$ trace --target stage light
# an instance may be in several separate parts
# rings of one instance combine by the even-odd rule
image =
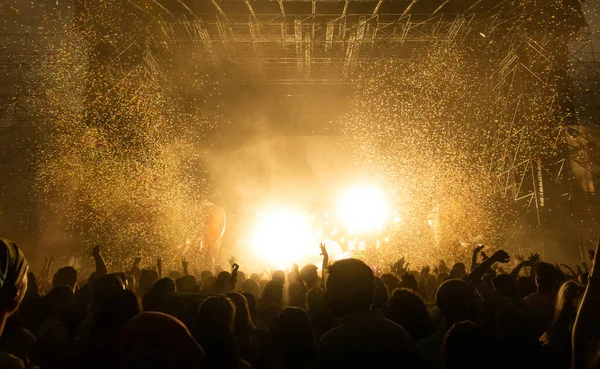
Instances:
[[[349,232],[361,234],[382,229],[387,219],[387,204],[384,195],[379,189],[372,187],[361,186],[349,189],[342,194],[339,204],[339,211],[340,219]]]
[[[315,246],[314,232],[311,229],[307,215],[301,211],[293,209],[281,208],[277,209],[272,209],[259,214],[252,238],[252,246],[255,256],[262,261],[276,268],[288,268],[294,263],[298,263],[305,259],[309,253],[314,253],[318,254],[318,241]]]

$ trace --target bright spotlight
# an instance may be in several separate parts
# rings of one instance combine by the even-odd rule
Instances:
[[[278,268],[283,268],[288,267],[306,257],[309,250],[315,253],[315,247],[312,231],[307,216],[303,212],[291,209],[282,208],[270,210],[259,215],[258,221],[255,227],[252,242],[252,246],[256,257]]]
[[[382,192],[378,189],[374,187],[365,187],[361,186],[352,188],[342,194],[339,205],[340,219],[350,233],[357,233],[361,234],[382,229],[387,219],[387,206],[385,198]]]

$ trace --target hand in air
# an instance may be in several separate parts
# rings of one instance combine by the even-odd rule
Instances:
[[[440,263],[438,268],[440,273],[449,273],[450,270],[446,265],[444,260],[440,260]]]
[[[529,258],[528,261],[530,262],[530,266],[532,266],[540,262],[540,254],[538,253],[532,253]]]
[[[319,245],[321,252],[320,256],[327,256],[328,254],[327,252],[325,243],[320,243]]]
[[[101,248],[99,244],[98,244],[93,248],[92,252],[92,256],[95,257],[99,257],[101,254]]]
[[[231,256],[228,260],[229,265],[232,266],[237,263],[237,258],[235,256]]]
[[[492,256],[492,257],[495,262],[506,263],[510,261],[510,257],[506,251],[502,250],[497,250]]]

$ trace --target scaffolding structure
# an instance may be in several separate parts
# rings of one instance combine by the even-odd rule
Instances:
[[[581,212],[573,199],[579,182],[573,180],[574,165],[581,160],[582,150],[568,136],[583,126],[597,126],[600,115],[600,54],[590,46],[600,36],[583,26],[579,0],[544,0],[536,3],[486,0],[394,0],[390,1],[330,0],[227,1],[221,0],[130,0],[114,2],[115,10],[127,28],[117,43],[107,34],[90,47],[103,52],[98,62],[116,65],[142,63],[162,82],[169,82],[162,75],[169,66],[187,57],[216,70],[232,71],[223,78],[242,83],[303,86],[319,84],[353,84],[361,69],[385,59],[410,59],[416,51],[436,44],[463,45],[473,58],[493,64],[494,73],[489,79],[490,112],[481,124],[487,126],[486,163],[491,177],[500,182],[503,195],[512,199],[534,226],[539,246],[546,247],[557,231],[556,223],[577,230],[580,220],[596,210]],[[29,92],[22,83],[36,80],[36,67],[45,53],[44,44],[31,35],[22,34],[3,38],[0,59],[2,91],[0,98],[0,176],[11,179],[3,185],[2,196],[22,199],[19,172],[24,172],[26,152],[32,141],[31,115],[26,104]],[[110,3],[76,0],[80,13],[94,14],[96,8]],[[580,250],[587,235],[576,231]],[[591,169],[591,183],[598,186],[595,169]],[[555,214],[570,214],[573,220],[558,219]],[[319,95],[318,89],[308,88],[305,93]],[[19,227],[3,221],[2,228]]]

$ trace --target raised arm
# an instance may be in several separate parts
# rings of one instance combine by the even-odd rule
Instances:
[[[510,275],[513,280],[517,280],[519,277],[519,273],[521,273],[521,269],[523,269],[523,267],[530,266],[531,266],[531,263],[529,263],[529,260],[524,260],[520,262],[519,263],[510,273]]]
[[[576,273],[569,265],[565,264],[561,264],[559,265],[566,269],[570,273],[572,277],[577,278],[580,273]]]
[[[572,369],[577,369],[584,368],[591,354],[595,354],[595,347],[590,347],[592,343],[600,341],[600,313],[600,259],[599,255],[600,245],[599,241],[591,269],[588,279],[588,284],[581,303],[574,325],[572,338],[573,354]]]
[[[471,272],[473,272],[477,265],[477,257],[478,255],[484,247],[483,245],[478,245],[480,246],[475,247],[472,254],[471,267]]]
[[[162,270],[163,272],[162,263],[162,259],[159,255],[157,258],[156,266],[158,275],[159,275],[159,278],[162,278]]]
[[[235,291],[237,283],[238,273],[239,269],[239,265],[238,264],[234,262],[231,266],[231,270],[230,289],[231,291]]]
[[[184,258],[182,258],[182,263],[183,275],[185,276],[189,275],[188,269],[189,265],[189,262]]]
[[[476,267],[470,275],[470,279],[473,284],[477,287],[482,283],[482,278],[486,271],[490,268],[497,262],[504,263],[510,262],[510,256],[503,250],[498,250],[490,257],[485,260],[480,264]]]
[[[320,246],[321,252],[322,257],[323,255],[322,270],[322,286],[324,287],[326,283],[327,277],[327,268],[329,264],[329,257],[328,252],[327,252],[325,243],[320,243],[319,248]]]
[[[107,274],[108,272],[105,262],[101,254],[101,250],[100,245],[96,245],[93,250],[92,253],[95,263],[96,276],[99,278]]]

